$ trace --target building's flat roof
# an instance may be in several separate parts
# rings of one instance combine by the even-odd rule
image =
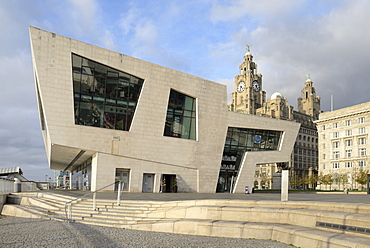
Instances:
[[[20,167],[19,166],[17,167],[12,167],[4,168],[0,168],[0,175],[5,175],[17,173],[21,175],[23,174],[23,173]]]

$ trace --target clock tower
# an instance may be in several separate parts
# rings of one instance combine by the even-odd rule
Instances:
[[[307,115],[313,116],[314,120],[318,120],[319,119],[319,115],[322,111],[320,109],[320,97],[316,96],[316,90],[313,86],[313,82],[311,79],[309,74],[307,74],[307,79],[305,83],[305,87],[301,90],[301,95],[302,96],[297,99],[298,103],[298,111]]]
[[[256,114],[256,109],[261,108],[266,98],[266,92],[262,90],[262,75],[257,72],[257,64],[253,61],[253,57],[250,51],[250,46],[246,46],[248,51],[244,56],[244,60],[239,68],[239,75],[236,75],[234,79],[234,91],[231,95],[232,101],[231,105],[228,106],[231,111],[239,112],[247,114]]]

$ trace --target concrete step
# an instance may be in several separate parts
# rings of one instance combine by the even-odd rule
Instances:
[[[108,209],[115,209],[125,211],[135,210],[136,211],[140,210],[141,211],[152,211],[160,209],[167,209],[164,207],[157,206],[159,207],[151,206],[153,207],[146,206],[122,205],[118,206],[114,204],[106,205],[108,204],[103,204],[100,202],[96,202],[96,208],[103,209],[101,210]],[[75,207],[75,206],[80,208],[83,209],[92,209],[93,207],[93,203],[92,201],[90,202],[83,202],[73,203],[72,206]]]
[[[96,225],[152,231],[225,237],[270,239],[302,247],[370,247],[370,204],[325,203],[295,202],[252,201],[240,200],[199,200],[166,202],[142,201],[121,201],[121,206],[115,206],[116,201],[108,200],[97,200],[98,211],[92,211],[92,199],[87,199],[72,204],[72,217],[75,222]],[[35,193],[33,194],[21,195],[20,205],[5,204],[2,214],[11,216],[65,220],[66,216],[64,209],[64,204],[69,198],[60,199],[52,195]]]
[[[26,206],[18,205],[6,204],[4,206],[1,214],[5,216],[9,216],[27,218],[38,218],[51,219],[63,221],[65,220],[65,215],[61,215],[41,207],[33,206]]]
[[[252,223],[234,221],[194,220],[190,219],[186,220],[178,219],[166,219],[139,221],[118,222],[114,223],[99,220],[99,221],[86,219],[75,221],[84,224],[106,226],[120,228],[133,229],[147,231],[165,232],[182,234],[237,238],[260,239],[267,239],[274,240],[299,247],[325,247],[350,248],[348,247],[366,248],[370,248],[370,237],[359,237],[348,234],[340,234],[329,231],[286,224]]]
[[[261,207],[230,207],[208,206],[191,206],[189,207],[182,207],[172,208],[165,211],[155,211],[147,213],[147,217],[158,218],[197,219],[208,219],[224,221],[234,221],[257,222],[273,223],[284,224],[290,224],[313,228],[321,228],[316,223],[326,223],[356,227],[361,228],[366,228],[370,230],[370,215],[353,213],[334,212],[330,211],[306,209],[263,208]],[[325,228],[323,224],[321,227]]]

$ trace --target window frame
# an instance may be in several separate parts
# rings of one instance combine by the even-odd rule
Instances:
[[[183,93],[172,88],[169,93],[168,103],[167,107],[165,123],[164,127],[163,136],[177,138],[192,140],[197,140],[197,98],[191,96]]]
[[[333,144],[333,149],[339,149],[340,148],[340,144],[339,141],[334,141]]]
[[[358,139],[358,144],[361,145],[366,145],[366,138],[365,137],[361,137],[359,138]]]

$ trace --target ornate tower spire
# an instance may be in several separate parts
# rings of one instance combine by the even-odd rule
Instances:
[[[320,108],[320,97],[316,96],[316,90],[313,86],[313,82],[310,77],[310,74],[306,74],[307,80],[305,81],[305,85],[304,87],[301,91],[301,97],[298,98],[298,111],[305,114],[312,116],[314,119],[318,119],[319,113],[321,112]]]
[[[229,106],[229,110],[248,114],[256,114],[256,110],[262,107],[262,105],[265,101],[266,97],[266,92],[262,90],[262,75],[258,73],[257,67],[258,68],[257,64],[253,61],[253,57],[250,51],[251,45],[246,45],[247,52],[244,56],[244,60],[239,67],[239,75],[236,75],[234,83],[235,85],[235,91],[231,94],[232,98],[232,102]]]

